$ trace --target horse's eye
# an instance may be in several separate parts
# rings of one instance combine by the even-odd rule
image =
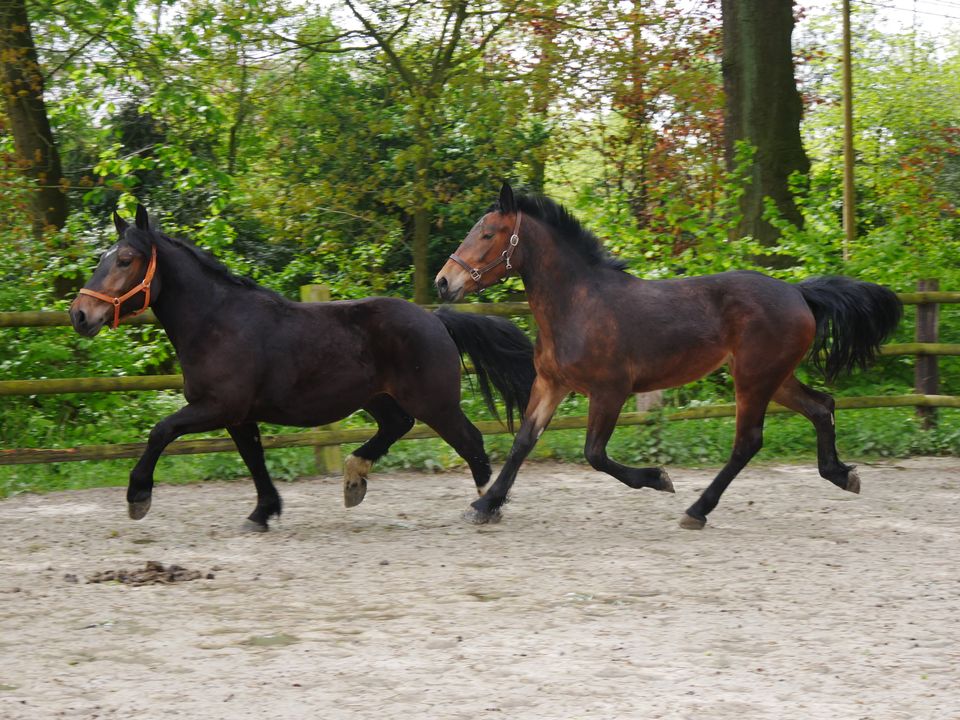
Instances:
[[[132,259],[127,259],[119,258],[117,262],[117,266],[122,268],[130,266],[132,262]]]
[[[485,233],[481,236],[483,240],[490,240],[494,237],[493,233]]]

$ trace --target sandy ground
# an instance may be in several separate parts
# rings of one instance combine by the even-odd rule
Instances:
[[[704,532],[680,530],[677,519],[712,473],[671,468],[678,495],[632,490],[583,466],[547,464],[525,466],[502,524],[475,528],[459,519],[473,491],[467,474],[373,474],[366,502],[348,512],[335,480],[311,480],[281,486],[287,509],[282,524],[265,535],[244,534],[239,525],[253,505],[253,487],[244,483],[157,487],[150,516],[138,523],[126,519],[122,488],[17,497],[0,502],[0,717],[5,719],[66,718],[437,718],[631,718],[953,720],[960,715],[960,459],[916,459],[862,467],[863,495],[852,497],[819,478],[811,467],[755,466],[733,484]],[[148,559],[215,574],[215,578],[147,587],[85,581],[99,571],[141,568]]]

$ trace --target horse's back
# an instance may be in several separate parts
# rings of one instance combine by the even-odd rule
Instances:
[[[574,310],[579,326],[589,330],[574,334],[554,333],[556,361],[568,367],[562,372],[576,388],[587,387],[597,365],[609,368],[608,358],[618,358],[618,377],[627,376],[635,392],[675,386],[697,379],[736,356],[750,357],[757,348],[765,355],[785,353],[799,358],[812,341],[816,322],[797,286],[754,271],[732,271],[718,274],[661,280],[645,280],[623,275],[606,287],[612,291],[584,301]],[[583,365],[579,372],[570,364]]]
[[[360,334],[369,342],[383,347],[387,351],[394,349],[409,351],[424,343],[442,342],[450,338],[442,323],[429,311],[407,300],[389,297],[370,297],[362,299],[303,304],[308,311],[328,323],[349,328],[352,332]]]
[[[397,397],[401,389],[417,384],[424,392],[434,380],[459,386],[459,358],[456,347],[440,321],[429,312],[412,303],[394,298],[373,298],[316,303],[290,303],[279,311],[269,341],[264,344],[264,379],[259,388],[257,404],[259,419],[288,424],[309,425],[331,422],[357,410],[379,393]]]
[[[306,311],[316,317],[320,325],[336,329],[350,337],[351,349],[358,349],[372,359],[380,374],[407,374],[445,371],[448,375],[452,370],[459,377],[459,358],[455,344],[441,321],[431,312],[409,301],[388,297],[372,297],[362,299],[310,304],[305,304]]]
[[[669,313],[677,322],[706,322],[711,317],[729,323],[746,317],[761,322],[780,322],[787,316],[794,320],[812,316],[802,294],[796,285],[755,271],[735,270],[715,274],[663,280],[640,280],[635,284],[633,293],[636,306],[644,308],[646,313],[655,312]]]

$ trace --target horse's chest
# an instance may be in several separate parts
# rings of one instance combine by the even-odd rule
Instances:
[[[599,373],[617,372],[617,350],[609,338],[595,337],[582,333],[541,336],[536,346],[535,364],[538,374],[558,385],[563,385],[583,393]]]

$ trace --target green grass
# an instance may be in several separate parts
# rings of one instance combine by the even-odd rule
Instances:
[[[851,463],[914,455],[960,454],[960,414],[953,410],[941,410],[937,428],[924,430],[910,408],[839,411],[837,417],[838,448],[842,459]],[[653,425],[618,428],[608,447],[609,455],[621,462],[634,465],[651,464],[694,467],[721,466],[730,454],[734,431],[733,418],[671,422],[662,420]],[[134,459],[0,467],[0,498],[20,493],[125,485]],[[785,461],[816,463],[815,437],[812,425],[797,415],[771,415],[766,421],[764,446],[756,462]],[[236,453],[220,453],[208,455],[161,457],[156,474],[157,482],[176,484],[247,477],[248,473]],[[380,469],[409,469],[426,472],[465,466],[461,459],[441,440],[400,441],[376,467]],[[546,431],[529,459],[583,463],[584,430]],[[273,449],[267,452],[268,469],[277,481],[288,481],[316,474],[312,448]],[[496,467],[508,453],[513,438],[509,435],[485,436],[485,445]],[[586,407],[582,397],[565,401],[564,415],[581,414]],[[347,424],[356,425],[365,420],[355,415]],[[345,454],[358,445],[343,446]],[[264,433],[275,432],[279,428],[265,428]]]

